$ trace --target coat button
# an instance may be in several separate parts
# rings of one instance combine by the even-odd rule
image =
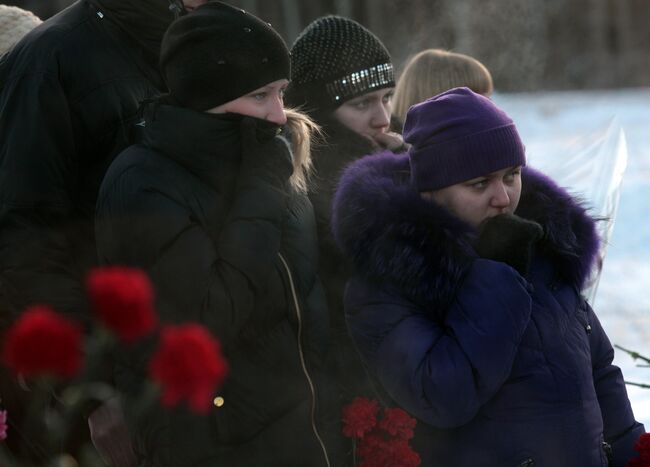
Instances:
[[[519,463],[518,466],[519,467],[532,467],[536,464],[535,463],[534,459],[530,458],[527,458]]]
[[[591,334],[592,330],[592,326],[591,328],[590,324],[587,324],[585,327],[585,329],[587,333],[587,334]]]
[[[219,396],[218,396],[213,399],[213,405],[218,408],[222,407],[225,403],[225,399],[223,397]]]

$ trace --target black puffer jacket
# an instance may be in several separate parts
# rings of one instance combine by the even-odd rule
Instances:
[[[368,140],[340,123],[331,116],[324,116],[316,113],[312,116],[322,127],[325,136],[323,143],[315,147],[312,153],[315,174],[309,196],[315,210],[319,249],[319,275],[325,288],[332,326],[332,347],[330,363],[338,381],[339,391],[343,403],[348,403],[357,396],[377,397],[378,386],[370,380],[347,330],[343,309],[343,299],[345,284],[352,274],[352,266],[348,259],[341,253],[332,235],[331,226],[331,210],[333,197],[340,177],[346,166],[356,160],[377,150]]]
[[[114,156],[134,141],[139,102],[160,93],[163,87],[157,68],[157,55],[150,50],[174,16],[168,11],[168,0],[138,0],[140,6],[134,10],[131,0],[100,0],[111,9],[105,12],[87,0],[81,0],[33,30],[0,59],[0,334],[29,303],[50,303],[58,311],[86,318],[82,276],[96,261],[93,224],[97,192],[104,173]],[[47,431],[37,426],[30,429],[22,425],[32,393],[23,391],[9,375],[0,374],[0,390],[3,406],[9,408],[11,423],[25,433],[24,437],[11,436],[7,441],[11,449],[20,450],[42,464],[40,437]],[[73,444],[87,440],[87,421],[79,416],[76,426]],[[131,30],[117,18],[128,12]],[[138,41],[145,34],[147,41]]]
[[[326,466],[322,448],[313,431],[315,422],[328,445],[327,431],[337,437],[338,409],[330,408],[323,398],[318,399],[319,413],[332,417],[332,425],[310,413],[315,398],[309,380],[315,385],[317,397],[333,392],[325,388],[321,369],[328,346],[328,320],[324,296],[315,268],[318,255],[312,206],[306,196],[290,192],[285,180],[280,182],[259,169],[266,161],[275,159],[279,150],[288,151],[285,143],[260,146],[275,151],[242,157],[241,116],[200,113],[168,105],[151,108],[143,144],[130,147],[114,161],[102,185],[97,207],[97,243],[101,262],[142,267],[150,274],[157,290],[159,311],[166,322],[197,321],[207,326],[221,341],[232,372],[220,392],[226,403],[206,417],[194,417],[183,409],[171,411],[158,410],[158,420],[151,419],[136,431],[141,434],[138,447],[147,457],[145,465],[174,466]],[[140,381],[138,364],[131,359],[118,367],[117,382],[125,391],[138,394]],[[285,261],[295,285],[300,314],[298,318]],[[306,358],[306,369],[301,366],[301,355]],[[257,168],[249,166],[251,160],[261,165]]]
[[[319,274],[326,288],[328,303],[332,310],[342,310],[343,290],[347,279],[350,274],[349,265],[342,255],[333,238],[330,225],[331,215],[331,204],[340,175],[348,164],[366,155],[373,153],[375,150],[368,140],[339,123],[332,118],[320,118],[319,122],[325,133],[324,141],[314,148],[312,155],[315,174],[309,196],[314,206],[319,240]],[[336,313],[336,317],[343,320],[343,314]]]
[[[92,223],[97,192],[104,173],[114,156],[134,141],[139,102],[162,92],[163,86],[157,67],[157,57],[149,48],[156,35],[149,37],[146,46],[137,40],[143,29],[150,32],[156,20],[161,39],[166,25],[173,20],[167,0],[141,0],[146,4],[156,5],[155,13],[143,7],[139,18],[126,0],[102,0],[111,7],[111,14],[86,0],[81,0],[32,31],[0,60],[0,279],[10,298],[3,300],[17,312],[30,302],[47,302],[64,312],[83,313],[84,304],[81,278],[87,269],[96,262]],[[129,10],[133,31],[123,30],[114,19],[123,10]]]

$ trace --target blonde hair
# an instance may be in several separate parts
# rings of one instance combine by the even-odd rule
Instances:
[[[469,56],[440,49],[427,49],[415,55],[407,64],[397,83],[393,100],[393,114],[403,122],[410,107],[440,93],[456,87],[465,86],[479,94],[489,96],[493,90],[493,83],[491,75],[487,68],[479,61]]]
[[[287,119],[286,130],[290,136],[293,156],[293,172],[289,180],[292,187],[296,192],[303,193],[307,193],[309,180],[312,173],[311,146],[314,137],[322,137],[322,132],[319,126],[309,117],[305,114],[295,109],[287,108],[285,111]]]

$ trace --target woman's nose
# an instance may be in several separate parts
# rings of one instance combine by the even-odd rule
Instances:
[[[494,185],[491,201],[493,206],[501,208],[506,207],[510,205],[510,196],[507,188],[502,182],[498,182]]]
[[[266,120],[275,123],[279,125],[286,125],[287,119],[282,99],[274,99],[272,103],[269,104],[268,112],[266,116]]]
[[[372,126],[375,128],[388,128],[390,124],[390,109],[386,108],[381,102],[374,110],[373,116],[371,122]]]

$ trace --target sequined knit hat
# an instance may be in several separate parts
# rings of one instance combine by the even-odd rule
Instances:
[[[160,67],[171,96],[183,106],[200,111],[207,110],[238,98],[271,82],[290,78],[290,61],[288,48],[279,34],[267,23],[245,11],[217,1],[209,1],[173,22],[163,37],[160,58]]]
[[[292,68],[291,83],[284,100],[291,106],[303,106],[307,109],[333,110],[348,100],[368,92],[395,86],[393,67],[388,50],[376,36],[362,25],[351,19],[338,16],[325,16],[315,20],[304,29],[293,44],[291,51],[291,64]]]

